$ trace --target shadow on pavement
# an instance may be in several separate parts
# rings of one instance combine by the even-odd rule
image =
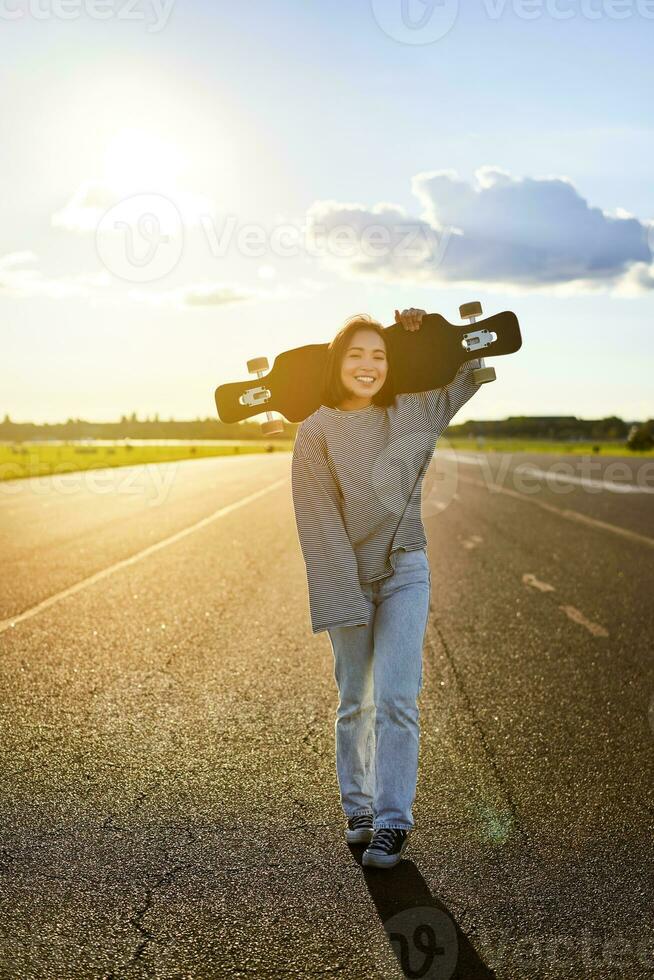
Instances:
[[[364,879],[401,970],[405,977],[415,980],[495,980],[496,974],[482,962],[477,952],[442,902],[432,895],[426,882],[413,862],[404,858],[392,869],[377,869],[364,867],[361,863],[364,846],[351,845],[350,850],[362,868]]]

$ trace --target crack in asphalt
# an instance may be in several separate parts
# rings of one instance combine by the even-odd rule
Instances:
[[[102,822],[100,826],[102,830],[117,832],[122,832],[126,830],[124,826],[113,824],[116,817],[114,813],[109,813]],[[143,802],[144,803],[147,799],[147,794],[142,791],[137,794],[134,805],[134,811],[137,811]],[[160,785],[156,782],[152,788],[156,789]]]
[[[176,865],[161,875],[150,888],[146,889],[144,903],[135,910],[134,914],[128,921],[133,925],[138,934],[142,936],[142,940],[138,945],[130,962],[130,966],[141,961],[150,943],[156,938],[154,933],[144,925],[144,920],[147,914],[151,911],[156,893],[166,885],[170,883],[176,874],[186,869],[187,865]]]

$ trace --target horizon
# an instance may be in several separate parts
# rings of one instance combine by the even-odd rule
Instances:
[[[5,414],[0,420],[0,424],[48,426],[84,423],[95,425],[114,425],[126,422],[134,422],[154,424],[186,423],[193,422],[215,422],[219,425],[249,425],[258,421],[256,416],[238,423],[224,423],[215,415],[190,417],[186,418],[153,418],[149,416],[142,418],[136,413],[122,413],[119,419],[97,419],[77,417],[70,417],[64,421],[60,420],[47,422],[28,420],[16,420]],[[543,420],[575,420],[581,422],[597,422],[612,419],[616,419],[626,424],[642,424],[650,420],[646,418],[627,418],[613,414],[590,418],[582,416],[558,414],[559,415],[510,415],[499,418],[488,419],[471,416],[466,422],[500,422],[514,419]],[[454,422],[450,425],[463,425],[465,422]],[[288,425],[299,425],[300,423],[287,422]],[[133,414],[137,414],[137,418],[131,418]]]

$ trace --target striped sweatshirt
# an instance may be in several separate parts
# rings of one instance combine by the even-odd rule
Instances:
[[[397,394],[392,406],[371,405],[364,409],[347,411],[322,405],[301,423],[297,431],[292,458],[292,495],[300,546],[306,566],[311,624],[313,634],[338,626],[367,624],[373,612],[361,586],[394,574],[393,552],[423,548],[427,543],[421,515],[422,482],[433,455],[437,440],[455,414],[481,387],[472,381],[471,372],[480,365],[478,360],[463,363],[453,381],[443,388],[417,393]]]

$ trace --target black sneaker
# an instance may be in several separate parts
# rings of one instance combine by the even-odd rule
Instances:
[[[381,868],[386,868],[396,865],[402,859],[402,855],[408,843],[409,830],[401,828],[379,828],[374,831],[373,839],[363,854],[362,861],[363,865]]]
[[[346,839],[348,843],[364,843],[368,844],[373,838],[373,819],[371,814],[360,814],[347,819]]]

